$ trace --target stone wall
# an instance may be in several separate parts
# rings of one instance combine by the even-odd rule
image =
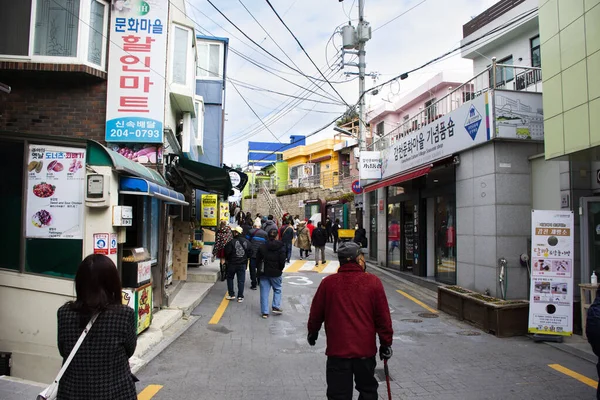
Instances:
[[[321,189],[315,188],[307,192],[299,193],[291,195],[276,197],[275,194],[270,194],[278,200],[284,212],[294,215],[299,215],[302,219],[304,216],[304,202],[307,200],[335,198],[347,193],[348,191],[327,189]],[[242,210],[246,212],[250,211],[254,217],[258,213],[264,215],[273,214],[274,210],[269,210],[269,205],[265,197],[267,195],[261,190],[256,199],[242,199]],[[354,226],[356,219],[355,207],[353,202],[348,202],[349,208],[349,226]]]

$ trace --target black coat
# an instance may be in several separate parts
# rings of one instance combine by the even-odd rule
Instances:
[[[285,248],[282,241],[277,240],[272,240],[261,246],[260,247],[257,254],[257,263],[259,274],[269,277],[278,277],[282,275],[282,272],[285,267],[285,263],[287,255],[286,254]]]
[[[243,237],[238,235],[226,244],[224,251],[226,260],[229,266],[233,266],[246,265],[252,253],[250,242]]]
[[[100,313],[65,373],[60,381],[57,400],[78,400],[82,399],[93,400],[133,400],[137,398],[135,386],[130,369],[128,360],[134,353],[137,341],[137,323],[134,310],[126,305],[118,305]],[[89,320],[91,316],[83,317],[67,303],[58,309],[57,313],[58,325],[58,349],[64,363]]]
[[[363,248],[369,247],[368,246],[368,242],[366,234],[366,230],[364,228],[360,228],[355,231],[354,241],[353,239],[353,241],[358,244]]]
[[[316,227],[313,232],[311,238],[312,244],[316,247],[321,247],[325,246],[328,238],[328,236],[327,232],[324,228],[320,227],[322,228]]]
[[[586,335],[594,353],[600,358],[600,293],[598,293],[596,298],[588,310],[586,318]]]

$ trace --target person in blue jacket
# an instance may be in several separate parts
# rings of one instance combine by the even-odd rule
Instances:
[[[251,290],[257,290],[257,286],[259,281],[259,277],[257,275],[257,256],[258,250],[260,246],[266,243],[268,238],[267,234],[264,230],[260,228],[260,223],[255,223],[254,228],[249,231],[246,237],[246,239],[250,241],[252,251],[249,264],[250,268]]]
[[[600,379],[600,289],[597,291],[595,300],[588,310],[586,322],[586,335],[589,342],[595,355],[599,357],[597,364],[597,372]],[[600,386],[599,384],[596,394],[596,399],[600,400]]]

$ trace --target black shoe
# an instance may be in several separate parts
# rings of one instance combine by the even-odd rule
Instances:
[[[250,289],[253,290],[257,290],[257,286],[251,286]]]
[[[326,264],[326,261],[324,260],[323,259],[322,264]]]
[[[283,312],[280,308],[272,307],[272,312],[275,314],[282,314]]]

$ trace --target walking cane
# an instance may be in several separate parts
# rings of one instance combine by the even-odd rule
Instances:
[[[390,384],[390,380],[389,371],[387,363],[388,359],[384,359],[384,371],[386,378],[387,387],[388,395],[388,400],[392,400]]]

